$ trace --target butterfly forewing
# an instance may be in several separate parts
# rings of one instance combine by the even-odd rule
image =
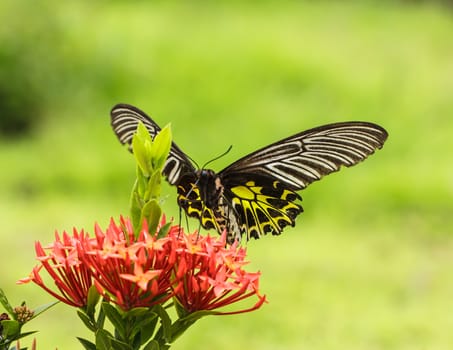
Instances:
[[[226,168],[219,173],[223,180],[225,186],[239,175],[250,174],[262,174],[279,181],[284,185],[294,190],[300,190],[317,180],[328,174],[339,170],[341,166],[352,166],[363,160],[383,145],[387,137],[386,130],[374,124],[363,122],[346,122],[326,125],[305,131],[265,147],[242,158]]]
[[[111,111],[111,125],[120,142],[128,145],[130,151],[132,151],[131,142],[132,144],[132,138],[136,131],[139,122],[142,122],[146,127],[153,139],[161,129],[152,119],[139,109],[133,106],[125,104],[117,104]],[[175,143],[173,143],[163,171],[169,183],[173,185],[177,183],[182,175],[186,173],[190,173],[195,171],[195,169],[186,155],[179,148]]]

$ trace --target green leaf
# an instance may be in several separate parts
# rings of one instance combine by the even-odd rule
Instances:
[[[151,152],[151,157],[153,164],[153,169],[161,171],[163,168],[171,148],[172,136],[170,125],[167,125],[156,135],[153,142],[153,146]]]
[[[25,332],[19,333],[21,334],[14,338],[16,339],[20,339],[25,337],[29,335],[37,333],[37,331],[28,331],[30,332]]]
[[[186,310],[176,298],[173,298],[173,302],[175,307],[175,310],[179,318],[180,319],[181,319],[189,315],[188,311]]]
[[[129,326],[129,339],[134,339],[134,345],[135,343],[139,346],[145,343],[149,338],[148,334],[153,334],[155,326],[157,322],[157,314],[149,308],[141,307],[137,307],[139,308],[134,308],[128,311],[123,314],[123,319]],[[142,333],[146,331],[146,334]]]
[[[87,299],[86,312],[88,316],[93,317],[95,312],[95,307],[99,301],[100,299],[100,295],[98,291],[94,285],[92,285],[89,289]]]
[[[219,313],[215,311],[205,310],[201,310],[203,311],[199,311],[193,312],[189,314],[185,317],[181,319],[181,321],[186,322],[192,323],[198,320],[203,317],[210,315],[215,315]]]
[[[162,330],[163,336],[165,341],[169,343],[170,341],[171,343],[171,335],[172,337],[171,330],[171,320],[168,314],[162,306],[158,304],[154,307],[154,311],[158,314],[161,320],[161,326],[160,330]]]
[[[111,339],[112,349],[117,350],[130,350],[134,349],[132,346],[126,343],[116,339]]]
[[[155,328],[157,323],[157,314],[153,313],[153,317],[149,318],[144,318],[136,321],[135,325],[134,323],[134,328],[131,333],[134,337],[138,334],[140,334],[140,339],[139,337],[140,344],[144,344],[154,333]]]
[[[16,338],[20,333],[20,329],[21,327],[19,322],[15,320],[2,320],[1,323],[3,327],[3,330],[2,335],[6,338]]]
[[[139,122],[136,133],[134,135],[132,141],[132,147],[134,156],[138,165],[145,176],[148,176],[152,169],[150,161],[151,161],[151,150],[152,140],[150,135],[143,123]]]
[[[102,307],[99,309],[99,313],[97,318],[95,322],[96,329],[100,329],[104,328],[105,320],[106,316],[103,308]]]
[[[160,229],[158,233],[158,237],[156,238],[162,238],[167,236],[172,224],[172,222],[167,222],[167,223],[163,225]]]
[[[139,121],[138,125],[137,126],[136,135],[140,142],[143,146],[148,154],[149,155],[153,139],[150,134],[144,123],[143,123]]]
[[[4,292],[0,287],[0,302],[3,306],[9,315],[12,317],[15,313],[13,308],[9,302]]]
[[[214,311],[207,310],[203,310],[189,313],[178,301],[176,298],[173,298],[173,302],[175,306],[175,309],[179,318],[179,320],[177,321],[192,323],[205,316],[218,314],[218,312]]]
[[[134,191],[137,193],[138,197],[138,202],[141,208],[141,203],[145,202],[150,198],[146,196],[149,192],[148,185],[150,174],[145,175],[138,165],[137,164],[136,173],[136,182],[134,185]]]
[[[217,313],[213,311],[203,310],[204,311],[199,311],[191,313],[184,317],[182,317],[175,322],[171,327],[171,333],[172,335],[171,342],[173,342],[179,337],[191,326],[198,320],[203,317],[210,315],[217,314]]]
[[[146,203],[142,210],[142,223],[145,218],[148,224],[148,230],[150,234],[152,234],[157,231],[157,228],[159,224],[162,212],[162,210],[157,201],[157,200],[153,199]]]
[[[93,323],[93,320],[84,312],[80,310],[77,310],[77,313],[79,317],[85,325],[91,332],[95,332],[97,328],[95,326]]]
[[[76,337],[85,349],[86,350],[96,350],[96,345],[89,341],[83,338],[77,337]]]
[[[185,320],[179,319],[173,324],[171,328],[172,338],[172,342],[173,342],[179,337],[191,326],[197,321],[195,320]]]
[[[152,340],[142,349],[145,350],[160,350],[159,344],[156,340]]]
[[[140,330],[141,340],[141,344],[144,344],[155,332],[156,327],[159,319],[156,314],[153,314],[156,316],[146,321],[150,321],[148,323],[140,324],[141,329]]]
[[[56,301],[49,303],[42,305],[41,305],[37,307],[32,311],[34,311],[34,315],[33,315],[32,319],[35,318],[42,313],[46,311],[55,305],[59,303],[59,301]]]
[[[96,341],[96,349],[101,350],[109,350],[113,349],[112,345],[111,344],[111,340],[114,339],[112,335],[107,331],[103,329],[98,329],[100,330],[96,331],[95,337]]]
[[[146,200],[147,199],[155,199],[160,197],[161,191],[161,182],[162,177],[161,170],[155,170],[151,175],[148,181],[147,186],[147,191],[145,195]]]
[[[132,309],[131,309],[124,313],[123,317],[125,318],[136,317],[147,317],[151,315],[153,315],[155,318],[156,314],[148,307],[136,307]]]
[[[142,202],[139,195],[136,191],[133,191],[131,197],[130,211],[131,221],[132,223],[135,236],[138,236],[142,226],[141,218],[142,214]]]
[[[105,313],[106,316],[112,324],[115,329],[116,333],[117,331],[121,338],[121,339],[125,339],[126,337],[126,332],[124,322],[124,320],[121,314],[118,310],[117,308],[106,302],[101,303],[102,307],[102,308]]]

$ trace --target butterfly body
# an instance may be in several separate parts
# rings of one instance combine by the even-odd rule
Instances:
[[[220,178],[213,170],[209,169],[202,169],[195,172],[195,176],[191,176],[191,179],[190,183],[195,180],[196,184],[200,190],[200,199],[208,208],[213,209],[217,206],[223,191],[223,186]],[[183,183],[188,180],[183,176],[180,182]],[[178,191],[180,195],[185,196],[185,193],[182,191]]]
[[[216,229],[220,233],[227,230],[227,241],[231,243],[245,235],[247,239],[260,237],[269,233],[276,235],[280,234],[286,226],[294,226],[296,217],[304,210],[298,202],[302,199],[297,192],[326,175],[339,170],[343,166],[350,167],[365,159],[377,149],[382,147],[387,137],[387,132],[381,127],[375,124],[366,122],[341,122],[318,127],[301,132],[262,148],[238,160],[217,173],[210,169],[196,169],[184,152],[173,143],[163,171],[169,183],[177,187],[178,197],[178,204],[189,216],[197,218],[205,229]],[[131,145],[131,140],[139,122],[143,122],[153,138],[161,130],[154,121],[138,108],[125,104],[118,104],[111,110],[112,126],[121,143]]]

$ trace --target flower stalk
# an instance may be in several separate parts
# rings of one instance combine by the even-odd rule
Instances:
[[[169,126],[164,127],[156,136],[153,140],[144,125],[140,123],[132,140],[132,148],[136,161],[136,173],[137,177],[132,191],[130,205],[131,217],[135,235],[137,236],[144,221],[146,221],[151,232],[155,231],[158,225],[162,212],[159,203],[161,192],[162,172],[171,147],[171,130]]]

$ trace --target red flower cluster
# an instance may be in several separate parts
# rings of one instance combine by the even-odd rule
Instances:
[[[258,289],[259,273],[248,273],[244,269],[246,250],[236,245],[226,246],[226,235],[216,238],[208,236],[204,237],[197,233],[185,234],[179,226],[172,226],[165,238],[157,238],[155,234],[150,235],[145,224],[137,239],[134,235],[129,219],[121,218],[118,226],[112,219],[105,233],[96,224],[94,239],[83,231],[74,230],[72,236],[64,232],[61,238],[57,233],[55,242],[44,248],[38,241],[35,245],[39,265],[35,267],[29,277],[18,283],[34,282],[60,301],[76,307],[84,307],[87,302],[88,289],[94,284],[101,295],[115,303],[125,310],[141,306],[148,307],[174,298],[189,313],[202,310],[214,310],[254,295],[259,299],[252,307],[235,311],[229,313],[247,312],[258,308],[265,302],[265,297],[260,295]],[[58,290],[53,290],[46,285],[40,275],[43,267],[52,278]],[[161,226],[166,224],[163,218]]]

